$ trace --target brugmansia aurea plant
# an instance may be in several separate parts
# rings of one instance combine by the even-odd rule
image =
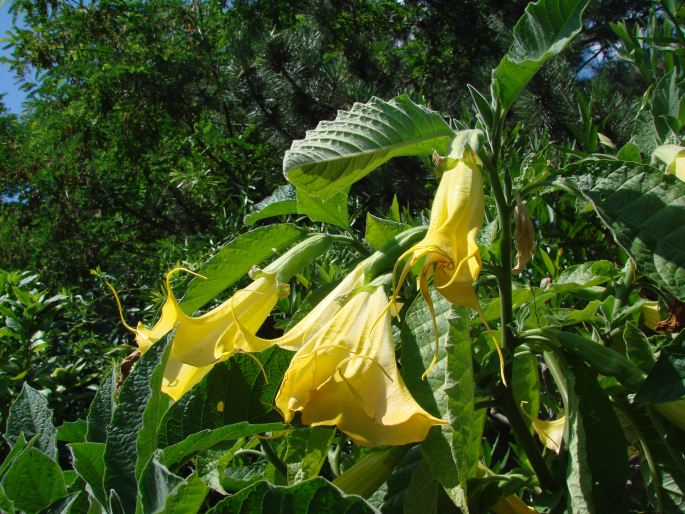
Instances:
[[[153,324],[127,325],[140,358],[131,370],[115,367],[103,382],[85,419],[54,427],[45,397],[27,385],[11,409],[5,436],[11,449],[0,469],[0,509],[9,512],[255,512],[262,504],[274,512],[526,513],[537,512],[679,512],[683,511],[685,399],[685,264],[683,155],[681,70],[677,58],[645,95],[631,140],[609,154],[582,154],[576,145],[535,139],[508,116],[511,106],[544,62],[561,51],[581,29],[586,0],[543,0],[530,4],[513,32],[513,45],[493,72],[488,97],[469,87],[476,122],[469,128],[405,97],[359,103],[311,130],[285,154],[283,166],[289,184],[258,204],[245,223],[276,216],[309,217],[312,223],[267,223],[230,241],[206,263],[192,270],[174,269],[167,276],[164,302]],[[426,221],[396,204],[350,223],[347,202],[355,183],[395,157],[416,157],[416,182],[434,193]],[[677,13],[664,1],[654,19],[682,32]],[[648,44],[617,24],[624,45]],[[175,278],[191,278],[182,297]],[[583,133],[583,144],[601,139],[598,133]],[[121,305],[122,321],[131,318]]]

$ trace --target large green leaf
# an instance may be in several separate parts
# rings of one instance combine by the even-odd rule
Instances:
[[[608,226],[617,242],[634,258],[637,264],[637,270],[668,290],[681,300],[685,300],[685,226],[682,222],[685,217],[685,184],[677,178],[646,165],[606,159],[587,159],[566,167],[562,173],[570,175],[557,181],[571,187],[591,203],[602,221]]]
[[[56,501],[47,507],[41,510],[39,514],[87,514],[89,511],[91,500],[85,491],[79,491]],[[94,506],[93,511],[98,513],[99,506]]]
[[[109,425],[104,455],[105,467],[104,485],[106,491],[114,491],[125,512],[135,512],[137,493],[137,477],[154,450],[152,439],[157,426],[150,426],[152,414],[151,410],[158,408],[162,375],[166,360],[163,356],[166,347],[161,341],[153,346],[145,353],[123,385],[119,395],[119,403],[114,411],[111,424]]]
[[[672,127],[677,130],[678,121],[680,110],[680,92],[677,83],[677,76],[674,69],[660,78],[655,85],[650,98],[641,108],[638,112],[635,122],[631,141],[635,144],[644,155],[650,156],[657,146],[667,142],[673,134]]]
[[[227,444],[220,444],[215,447],[198,454],[194,461],[198,476],[212,489],[225,494],[229,492],[236,492],[257,481],[262,480],[267,462],[263,460],[247,465],[236,465],[233,460],[237,451],[244,449],[245,439],[241,439]]]
[[[268,513],[275,514],[295,513],[302,514],[358,514],[373,513],[374,509],[358,496],[347,496],[334,486],[322,478],[316,478],[290,487],[278,486],[262,481],[244,489],[230,497],[223,500],[208,512],[212,514],[262,514],[268,505]]]
[[[524,14],[518,21],[513,32],[514,40],[508,52],[493,72],[493,91],[498,95],[500,107],[506,111],[548,58],[561,52],[575,35],[582,29],[582,13],[588,4],[588,0],[541,0],[528,5]]]
[[[148,379],[150,391],[142,418],[142,424],[138,432],[136,443],[137,455],[136,467],[135,468],[136,478],[139,478],[142,471],[158,446],[157,432],[164,414],[168,409],[171,403],[171,399],[165,394],[161,393],[162,379],[166,361],[166,353],[160,357],[159,363],[156,367],[152,368],[153,364],[150,365],[152,372]],[[124,396],[120,394],[120,406]],[[160,344],[160,350],[163,345]]]
[[[222,247],[214,256],[201,266],[197,272],[207,278],[194,278],[190,283],[181,303],[183,310],[189,314],[203,306],[248,273],[252,266],[257,265],[274,256],[278,251],[302,238],[306,234],[305,230],[294,225],[288,224],[276,224],[258,228],[239,236]]]
[[[445,511],[450,512],[454,512],[454,507],[450,505],[449,506],[441,505],[441,501],[450,503],[447,495],[442,491],[441,484],[436,480],[431,471],[429,464],[424,457],[418,464],[412,474],[404,497],[403,514],[438,514]]]
[[[260,360],[268,379],[267,383],[260,368],[253,359],[243,355],[236,355],[226,362],[215,366],[206,379],[170,407],[161,424],[159,432],[159,446],[163,447],[181,442],[190,435],[205,429],[213,429],[245,421],[254,423],[280,421],[281,417],[274,414],[272,405],[278,387],[292,356],[291,352],[275,347],[252,356]]]
[[[472,366],[468,316],[468,311],[462,308],[450,310],[450,304],[434,290],[432,294],[441,339],[439,360],[424,382],[421,376],[432,359],[435,341],[429,309],[422,298],[418,297],[407,313],[402,329],[402,370],[404,378],[417,401],[430,412],[449,421],[449,425],[433,428],[422,444],[422,450],[435,476],[458,506],[465,508],[466,481],[476,476],[484,412],[475,410],[474,382]]]
[[[313,196],[328,199],[346,188],[391,158],[401,156],[429,155],[435,150],[443,154],[454,134],[440,114],[414,103],[407,96],[400,96],[388,102],[375,98],[364,104],[355,103],[350,111],[339,111],[335,121],[321,121],[316,129],[307,132],[305,139],[294,141],[284,158],[284,172],[289,182]]]
[[[570,456],[566,475],[570,512],[581,513],[628,512],[623,502],[623,492],[628,475],[627,443],[621,426],[608,396],[600,387],[596,377],[587,365],[575,357],[568,357],[558,360],[563,367],[568,389],[568,418],[570,438],[567,442]]]
[[[645,471],[646,485],[656,508],[655,512],[666,514],[682,513],[685,509],[685,463],[680,452],[672,443],[670,435],[661,424],[657,416],[648,407],[636,403],[629,405],[627,414],[630,422],[634,424],[639,437],[639,444],[642,448],[641,466]]]
[[[453,503],[443,489],[440,483],[436,480],[428,463],[421,453],[420,445],[416,445],[409,450],[395,467],[387,480],[367,501],[372,505],[380,510],[382,514],[394,514],[398,513],[411,514],[427,514],[450,513],[458,512]]]
[[[35,436],[27,443],[24,433],[20,433],[18,437],[12,446],[11,449],[0,464],[0,480],[2,478],[11,464],[27,447],[31,448],[39,437]]]
[[[11,445],[15,444],[20,434],[24,434],[26,440],[30,440],[33,436],[38,435],[35,446],[46,454],[49,458],[54,458],[56,449],[56,429],[52,420],[52,412],[49,408],[45,396],[24,382],[23,389],[10,408],[7,423],[6,438]]]
[[[625,345],[627,358],[644,372],[648,373],[653,369],[655,362],[654,355],[646,336],[636,325],[629,321],[626,324],[623,333],[623,337]]]
[[[399,234],[411,228],[409,225],[374,216],[368,212],[366,220],[366,227],[365,238],[374,250],[378,251],[395,238]]]
[[[7,471],[2,482],[2,487],[7,498],[14,503],[14,507],[28,513],[37,512],[63,497],[67,494],[63,473],[57,463],[41,451],[35,448],[29,448],[17,457]]]
[[[669,348],[661,351],[658,359],[645,380],[636,398],[641,402],[658,403],[671,402],[685,397],[685,350],[678,348]]]
[[[377,508],[384,514],[391,514],[402,512],[408,487],[411,482],[412,477],[420,462],[424,461],[418,444],[409,450],[395,467],[390,475],[385,482],[366,500],[373,506]]]
[[[526,353],[515,354],[512,372],[512,387],[515,403],[528,415],[526,421],[529,426],[533,425],[531,419],[537,417],[540,403],[540,383],[537,360],[534,354]]]
[[[1,487],[0,489],[0,511],[9,514],[15,514],[16,512],[10,500],[6,496]]]
[[[105,377],[97,391],[89,408],[87,419],[88,427],[86,437],[86,441],[98,442],[105,443],[107,435],[107,427],[111,421],[112,416],[115,406],[115,401],[117,368],[113,367],[111,371]]]
[[[432,322],[428,308],[421,297],[417,297],[407,312],[401,327],[401,349],[402,375],[415,400],[430,413],[439,418],[447,409],[447,395],[445,391],[445,376],[447,363],[445,345],[449,328],[448,318],[450,307],[449,303],[432,291],[437,325],[440,336],[440,351],[436,365],[424,381],[420,378],[430,363],[434,353],[434,339]],[[434,459],[429,458],[433,472],[447,487],[458,485],[458,471],[452,455],[449,443],[449,434],[444,434],[440,428],[432,428],[422,446],[422,452],[436,455]]]
[[[294,430],[288,434],[285,440],[286,448],[283,461],[287,468],[287,479],[290,484],[313,478],[319,475],[321,468],[326,460],[336,429],[329,427],[313,427]]]
[[[103,506],[107,506],[107,495],[103,487],[105,466],[104,461],[105,444],[97,442],[88,442],[84,443],[72,443],[70,446],[72,452],[74,468],[79,475],[88,485],[94,496]]]
[[[347,202],[349,187],[338,192],[332,197],[324,201],[320,198],[309,195],[302,188],[297,189],[289,183],[276,189],[273,194],[256,204],[251,212],[244,219],[245,224],[252,225],[260,220],[271,217],[289,214],[300,214],[308,216],[312,221],[329,223],[344,228],[349,228],[349,219]]]
[[[57,430],[56,437],[58,441],[67,442],[86,442],[87,424],[86,420],[79,419],[72,422],[65,421]]]
[[[303,188],[298,188],[296,193],[298,213],[306,215],[311,221],[329,223],[345,229],[349,229],[348,199],[349,187],[345,187],[324,200],[319,197],[314,196],[303,190]]]
[[[141,497],[140,506],[143,514],[150,514],[163,513],[194,514],[198,512],[204,501],[209,489],[194,473],[186,479],[172,473],[159,460],[161,453],[157,451],[147,464],[141,475],[140,482],[140,489]]]

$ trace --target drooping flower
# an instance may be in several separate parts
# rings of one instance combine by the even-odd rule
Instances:
[[[264,339],[257,336],[246,326],[241,335],[252,352],[259,348],[264,349],[274,345],[288,350],[297,351],[310,339],[314,337],[333,317],[340,310],[343,299],[357,288],[364,284],[364,263],[361,263],[349,274],[304,317],[282,336],[272,339]],[[239,328],[243,326],[242,320],[237,317],[236,322]]]
[[[171,289],[170,276],[181,269],[177,268],[168,273],[166,278],[167,296],[160,318],[150,330],[140,322],[135,329],[124,322],[124,326],[135,334],[140,352],[144,353],[154,343],[176,327],[162,382],[162,390],[176,401],[201,380],[212,368],[216,363],[227,360],[233,353],[259,351],[265,348],[251,348],[242,334],[256,332],[268,316],[278,300],[279,289],[275,274],[263,273],[249,286],[238,291],[230,298],[217,307],[198,317],[192,317],[183,312]],[[241,325],[240,330],[235,319],[240,319]]]
[[[383,445],[400,445],[423,440],[431,426],[447,423],[424,411],[412,397],[399,374],[395,360],[394,345],[388,310],[388,299],[381,287],[367,287],[352,295],[314,335],[307,338],[291,361],[275,400],[276,407],[288,423],[300,411],[302,423],[312,426],[336,426],[359,444],[368,446]]]
[[[661,320],[659,305],[659,301],[647,301],[641,305],[640,311],[642,315],[644,325],[651,330],[655,330],[655,327]]]
[[[545,421],[535,418],[532,421],[533,427],[541,442],[549,449],[557,453],[560,452],[563,437],[565,422],[565,417],[563,414],[555,420]]]
[[[564,433],[566,418],[562,410],[558,418],[553,420],[542,420],[536,417],[532,417],[521,407],[521,412],[530,420],[533,428],[541,442],[549,449],[558,454],[560,452]]]
[[[411,269],[424,259],[419,281],[420,288],[423,296],[430,302],[426,281],[432,276],[437,290],[453,304],[479,309],[479,304],[473,285],[479,274],[482,266],[476,237],[484,219],[484,196],[481,172],[477,164],[461,158],[454,166],[443,173],[433,201],[428,231],[424,239],[405,252],[398,261],[398,265],[406,258],[398,283],[394,289],[398,291]]]
[[[473,285],[479,275],[482,265],[476,237],[484,219],[484,192],[480,167],[470,155],[462,159],[437,158],[438,164],[451,163],[450,167],[443,172],[432,206],[429,227],[424,239],[405,252],[398,260],[393,271],[393,303],[397,299],[400,288],[408,275],[414,267],[422,263],[418,281],[419,289],[431,313],[435,338],[435,350],[433,360],[424,374],[424,378],[438,360],[438,335],[436,318],[427,282],[432,276],[435,288],[454,305],[469,307],[480,313],[480,305]],[[394,277],[403,261],[404,265],[396,284]],[[502,361],[500,347],[495,339],[495,345]]]

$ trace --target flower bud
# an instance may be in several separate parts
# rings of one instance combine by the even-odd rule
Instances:
[[[535,230],[530,217],[529,213],[525,204],[523,204],[518,193],[516,193],[516,203],[514,212],[515,216],[515,244],[517,251],[515,265],[511,272],[517,274],[521,273],[526,267],[534,255],[535,251]]]

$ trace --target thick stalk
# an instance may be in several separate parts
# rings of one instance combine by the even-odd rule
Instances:
[[[497,163],[498,155],[494,155],[487,168],[492,193],[496,203],[499,224],[502,232],[502,241],[500,257],[500,268],[497,274],[497,281],[500,294],[502,334],[502,347],[513,354],[515,343],[511,328],[513,321],[512,286],[512,255],[511,212],[497,172]],[[510,378],[510,366],[505,371],[507,382]],[[493,151],[499,151],[499,147],[493,144]]]
[[[497,274],[497,280],[500,297],[501,313],[500,311],[502,336],[501,345],[506,355],[513,356],[516,343],[512,329],[513,323],[512,278],[512,251],[511,210],[498,174],[498,163],[502,139],[500,119],[492,133],[491,149],[493,153],[492,158],[486,165],[490,181],[491,190],[496,203],[499,224],[502,232],[502,242],[500,256],[500,268]],[[498,402],[508,419],[515,437],[517,441],[525,451],[543,489],[548,490],[558,489],[542,457],[541,452],[519,410],[516,405],[511,387],[507,387],[498,398]],[[504,369],[505,379],[511,385],[512,367],[511,359],[507,359]],[[508,186],[511,178],[505,177],[504,183]]]
[[[517,441],[523,449],[526,454],[543,490],[556,490],[558,487],[545,463],[539,448],[522,417],[513,397],[513,392],[511,388],[507,388],[502,394],[499,399],[499,405],[507,418]]]

